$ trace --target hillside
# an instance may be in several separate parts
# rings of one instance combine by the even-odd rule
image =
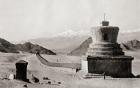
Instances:
[[[90,37],[87,39],[82,43],[80,43],[82,44],[67,55],[79,55],[77,56],[81,55],[85,55],[85,53],[86,53],[89,46],[89,45],[92,41],[91,37]],[[121,48],[122,46],[123,50],[139,50],[140,48],[140,41],[135,39],[133,40],[132,40],[125,42],[121,43]]]
[[[4,39],[0,38],[0,52],[9,53],[18,53],[18,50],[17,50],[15,45],[11,43]]]
[[[36,53],[38,51],[42,54],[52,55],[56,55],[57,54],[52,51],[43,47],[36,44],[33,44],[29,42],[27,42],[23,44],[17,44],[16,47],[17,50],[30,53]]]
[[[88,73],[82,73],[84,72],[80,71],[76,73],[74,69],[65,68],[51,67],[43,65],[38,59],[35,55],[28,54],[21,55],[23,54],[11,54],[7,53],[5,54],[0,54],[0,63],[1,61],[0,68],[1,77],[0,82],[0,88],[105,88],[103,87],[110,88],[140,88],[137,86],[140,86],[140,79],[138,78],[114,78],[106,77],[105,81],[103,77],[104,76],[100,76],[89,79],[85,79],[82,77]],[[8,80],[6,79],[2,80],[2,78],[8,78],[6,77],[10,75],[8,74],[16,74],[16,69],[14,63],[20,60],[26,60],[28,61],[27,72],[27,77],[30,81],[32,79],[31,75],[33,74],[35,76],[40,79],[40,83],[25,83],[26,82],[15,80]],[[75,63],[79,62],[80,64],[80,59],[82,59],[81,57],[62,55],[43,55],[43,57],[47,60],[52,62],[63,63]],[[140,55],[140,51],[138,52],[129,52],[130,54],[128,55],[134,55],[136,56],[134,60],[133,61],[132,68],[132,72],[135,74],[133,75],[138,75],[140,72],[140,68],[139,70],[140,65],[140,61],[139,59]],[[44,77],[49,78],[49,80],[43,80]],[[22,87],[26,84],[27,84],[28,87]],[[47,84],[50,80],[51,84]],[[58,82],[61,82],[61,84],[58,84]],[[13,60],[13,57],[14,58],[16,59]],[[12,60],[12,63],[11,61]],[[109,85],[110,84],[112,85]]]
[[[67,37],[57,36],[59,37],[46,38],[42,38],[27,40],[30,42],[36,44],[38,44],[48,49],[55,51],[56,53],[60,53],[65,54],[69,53],[77,47],[85,40],[90,36],[82,36],[78,37],[80,36],[75,36]]]
[[[134,40],[128,41],[121,44],[123,49],[126,50],[136,50],[140,49],[140,41],[135,39]]]
[[[69,55],[84,55],[87,50],[87,48],[88,48],[90,43],[92,42],[92,38],[90,37],[82,43],[79,47],[75,49],[71,52],[70,51]]]
[[[16,53],[23,52],[32,53],[36,53],[36,51],[38,51],[43,54],[54,55],[55,55],[57,54],[52,51],[41,46],[34,44],[33,44],[29,42],[27,42],[23,44],[13,44],[8,41],[4,39],[0,38],[0,52],[7,53]]]

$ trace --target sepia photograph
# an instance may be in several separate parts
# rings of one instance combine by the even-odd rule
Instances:
[[[0,88],[140,88],[140,16],[140,0],[0,0]]]

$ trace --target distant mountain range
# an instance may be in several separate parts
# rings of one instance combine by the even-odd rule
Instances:
[[[57,53],[62,54],[67,54],[76,49],[87,39],[90,37],[90,32],[88,30],[82,31],[72,32],[74,31],[69,30],[66,32],[62,32],[64,33],[57,34],[53,37],[49,38],[44,38],[32,39],[22,42],[23,43],[28,41],[29,42],[36,44],[38,44],[48,49],[52,50]],[[140,31],[134,31],[132,32],[127,32],[119,33],[118,38],[118,42],[121,43],[129,41],[136,39],[136,40],[140,41]]]
[[[76,36],[66,37],[60,36],[58,37],[46,38],[42,38],[27,40],[30,42],[35,43],[33,44],[38,44],[48,49],[52,50],[57,53],[61,54],[65,54],[69,53],[76,48],[85,40],[90,36]]]
[[[122,43],[121,44],[122,48],[125,50],[136,50],[140,49],[140,41],[139,41],[135,39],[133,40]]]
[[[46,54],[50,54],[55,55],[56,53],[59,54],[79,55],[83,55],[86,51],[88,47],[89,43],[93,42],[90,36],[90,32],[86,30],[87,31],[80,31],[74,32],[71,30],[69,30],[69,31],[58,34],[50,38],[44,38],[32,39],[25,41],[21,42],[18,44],[13,44],[4,39],[0,38],[0,50],[1,52],[10,53],[26,52],[31,53],[35,53],[37,50],[41,52],[42,53]],[[140,31],[135,31],[133,32],[119,33],[118,37],[118,41],[121,45],[124,50],[135,50],[140,49]]]
[[[90,35],[90,31],[88,30],[82,30],[78,31],[69,30],[65,31],[61,33],[59,33],[53,36],[54,37],[81,37]]]
[[[36,53],[36,51],[38,51],[43,54],[56,55],[56,53],[54,53],[54,52],[39,45],[30,43],[31,42],[27,42],[23,44],[13,44],[8,41],[4,39],[0,38],[0,52],[9,53],[18,53],[22,52],[31,53]]]

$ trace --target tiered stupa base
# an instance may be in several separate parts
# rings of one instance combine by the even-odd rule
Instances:
[[[90,56],[102,56],[100,57],[107,56],[117,56],[124,55],[124,51],[123,53],[121,46],[120,48],[120,44],[116,43],[104,42],[95,42],[97,43],[90,44],[89,49],[88,47],[87,55]]]
[[[88,73],[99,74],[103,74],[103,73],[108,76],[115,77],[123,78],[134,77],[134,76],[131,72],[131,63],[133,59],[133,57],[127,56],[114,56],[110,57],[112,56],[106,57],[93,57],[89,56],[87,57],[88,65]]]
[[[121,49],[120,44],[116,43],[106,42],[98,42],[90,44],[87,54],[88,55],[87,59],[88,63],[88,73],[102,74],[105,73],[105,75],[113,77],[122,77],[120,78],[129,77],[133,77],[133,76],[131,69],[131,63],[133,59],[133,57],[129,56],[125,56],[123,50],[122,52],[122,47]]]

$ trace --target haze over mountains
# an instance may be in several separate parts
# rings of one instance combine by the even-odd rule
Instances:
[[[74,49],[79,46],[79,44],[83,42],[84,40],[88,38],[90,34],[89,31],[75,31],[77,32],[70,30],[68,30],[68,31],[60,33],[61,34],[56,34],[55,36],[47,38],[42,38],[32,39],[25,41],[19,42],[21,43],[28,42],[26,41],[31,42],[35,44],[38,44],[46,48],[54,51],[58,53],[64,53],[62,54],[66,53],[65,54],[70,52]]]
[[[90,37],[90,33],[87,31],[83,32],[85,31],[74,32],[71,30],[66,32],[65,32],[61,34],[55,35],[54,37],[48,38],[43,38],[33,39],[25,41],[20,44],[13,44],[4,39],[0,38],[0,50],[1,52],[10,53],[20,53],[18,52],[27,53],[36,53],[36,51],[38,51],[43,54],[53,55],[60,54],[77,55],[85,55],[85,54],[90,43],[92,42],[92,38]],[[133,51],[138,50],[140,49],[140,31],[136,31],[132,32],[120,33],[119,32],[118,41],[121,45],[121,47],[125,50],[129,50]]]
[[[42,38],[32,39],[25,41],[22,41],[22,43],[27,42],[27,41],[30,42],[35,43],[33,44],[38,44],[48,49],[55,51],[57,53],[61,53],[65,54],[63,53],[67,54],[71,52],[73,50],[80,46],[84,41],[90,37],[90,33],[89,31],[85,31],[79,32],[81,31],[74,32],[70,30],[71,31],[60,33],[62,34],[55,35],[54,37],[48,38]],[[137,31],[133,30],[133,32],[119,32],[118,38],[118,42],[121,43],[129,41],[136,39],[136,40],[140,40],[140,31]]]

